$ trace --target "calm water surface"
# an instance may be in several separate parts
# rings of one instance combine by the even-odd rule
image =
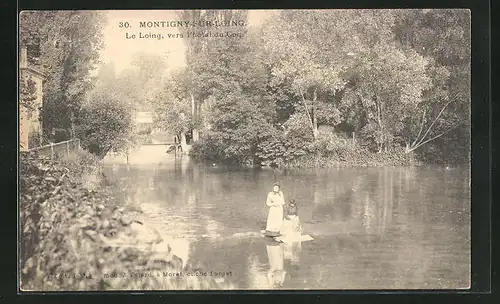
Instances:
[[[126,199],[139,204],[145,211],[146,220],[163,234],[188,239],[190,244],[188,263],[195,263],[210,271],[231,273],[225,278],[241,289],[419,289],[468,288],[470,280],[470,207],[469,170],[457,168],[446,170],[441,168],[366,168],[291,170],[276,172],[270,169],[256,170],[244,169],[236,170],[177,161],[169,164],[143,165],[108,165],[105,174],[119,186]],[[312,236],[315,240],[291,245],[278,244],[260,236],[259,230],[264,229],[268,209],[265,204],[265,199],[275,180],[280,182],[287,200],[294,198],[299,206],[299,216],[304,228],[304,233]]]

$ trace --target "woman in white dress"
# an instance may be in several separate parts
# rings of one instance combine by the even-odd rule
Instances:
[[[280,231],[282,227],[283,221],[283,206],[285,203],[283,192],[280,189],[279,184],[275,184],[272,191],[268,194],[266,204],[270,207],[268,215],[267,220],[265,235],[272,237],[276,237],[280,235]]]

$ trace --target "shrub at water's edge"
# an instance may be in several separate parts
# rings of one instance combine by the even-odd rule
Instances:
[[[421,164],[412,154],[407,154],[402,151],[394,151],[378,153],[367,152],[360,149],[343,154],[332,156],[327,156],[319,154],[307,155],[299,158],[285,165],[285,167],[292,168],[306,168],[317,167],[321,168],[344,167],[374,167],[393,166],[397,167],[402,166],[417,166]]]
[[[293,161],[286,164],[287,167],[332,167],[355,166],[377,167],[378,166],[415,166],[419,164],[413,153],[406,153],[402,147],[394,147],[386,151],[378,152],[374,152],[364,147],[349,139],[333,135],[325,136],[323,135],[313,142],[308,149],[309,153],[303,156],[294,159]]]
[[[231,288],[231,286],[222,286],[210,278],[163,277],[165,273],[181,272],[185,269],[182,261],[174,253],[170,244],[155,231],[143,223],[131,220],[131,214],[103,183],[89,183],[85,176],[99,172],[99,166],[93,157],[85,152],[79,152],[62,160],[55,161],[24,154],[20,156],[20,193],[21,257],[21,290],[48,291],[109,290],[142,290]],[[126,274],[125,278],[119,277]]]
[[[350,139],[332,134],[320,134],[316,140],[302,136],[294,136],[277,132],[271,132],[256,146],[255,155],[244,154],[237,158],[228,158],[224,153],[227,149],[227,144],[225,145],[211,137],[204,137],[192,146],[191,155],[194,159],[203,160],[208,160],[223,163],[253,164],[259,166],[273,166],[295,168],[361,166],[367,167],[384,166],[416,166],[420,164],[414,153],[406,153],[403,147],[394,147],[382,152],[374,152]]]

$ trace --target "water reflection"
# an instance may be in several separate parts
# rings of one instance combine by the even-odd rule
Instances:
[[[300,256],[302,247],[301,242],[285,243],[279,243],[266,238],[259,241],[247,260],[247,278],[246,282],[241,282],[243,288],[248,289],[275,289],[290,288],[290,286],[303,286],[303,279],[301,275]],[[261,248],[265,251],[257,250]]]
[[[194,165],[187,162],[178,162],[170,164],[110,167],[106,175],[112,175],[123,198],[141,205],[146,211],[147,221],[155,225],[165,235],[185,237],[191,241],[190,259],[200,261],[214,271],[232,271],[234,284],[244,289],[289,288],[307,289],[320,288],[464,288],[469,285],[470,271],[470,209],[469,168],[457,169],[453,172],[431,168],[376,168],[320,170],[285,170],[277,175],[271,170],[231,170],[221,167]],[[292,244],[270,243],[254,234],[262,229],[267,213],[265,198],[275,178],[281,183],[286,199],[295,198],[299,207],[299,214],[305,233],[313,236],[314,241]]]
[[[302,246],[302,242],[298,241],[299,242],[284,243],[283,246],[284,255],[284,259],[290,262],[291,265],[299,265],[300,263],[300,255]]]
[[[266,247],[269,264],[269,269],[267,273],[268,280],[270,285],[274,287],[281,287],[284,283],[286,272],[284,269],[284,259],[282,246],[278,243],[275,242],[274,244],[267,244]]]

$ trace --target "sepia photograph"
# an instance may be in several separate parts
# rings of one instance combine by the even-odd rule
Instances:
[[[466,9],[369,9],[197,10],[22,11],[19,15],[19,99],[18,285],[20,292],[128,291],[317,290],[468,290],[471,286],[471,11]]]

